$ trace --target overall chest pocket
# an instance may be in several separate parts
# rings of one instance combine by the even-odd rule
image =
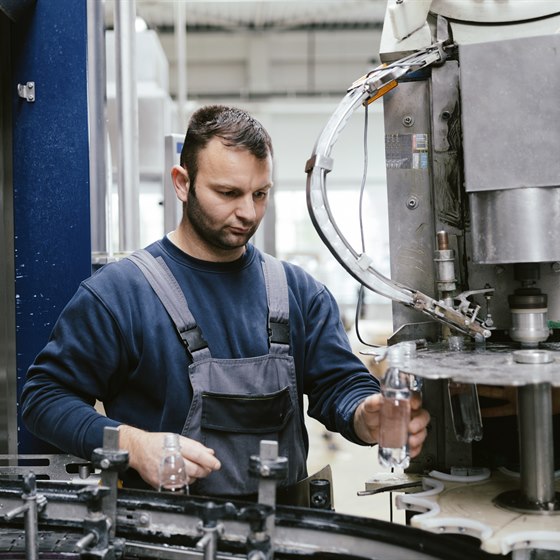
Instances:
[[[201,393],[202,401],[201,428],[205,430],[243,434],[268,434],[282,431],[294,413],[288,386],[276,392],[256,395],[232,394],[224,394],[206,391]]]

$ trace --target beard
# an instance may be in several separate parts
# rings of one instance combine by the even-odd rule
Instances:
[[[213,247],[222,250],[230,250],[245,246],[249,240],[257,230],[259,224],[257,223],[250,227],[249,231],[243,234],[232,232],[227,225],[215,223],[202,206],[199,201],[193,188],[189,189],[187,203],[184,212],[187,219],[193,229],[202,241]],[[241,225],[247,227],[246,223]]]

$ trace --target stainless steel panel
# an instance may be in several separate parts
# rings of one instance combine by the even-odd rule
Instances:
[[[463,228],[462,195],[463,181],[460,163],[461,141],[461,129],[459,95],[459,76],[458,63],[454,61],[447,61],[444,65],[432,69],[431,84],[432,114],[432,156],[431,167],[433,179],[433,196],[436,223],[435,227],[436,231],[445,230],[451,235],[461,233]]]
[[[471,233],[474,263],[486,264],[529,262],[550,262],[560,260],[560,194],[560,188],[533,188],[469,193],[469,198],[471,213]]]
[[[560,129],[560,104],[557,99],[560,88],[560,34],[546,36],[464,45],[459,48],[466,192],[550,186],[558,186],[560,173]]]
[[[389,227],[391,263],[391,278],[428,294],[434,293],[433,265],[432,261],[435,237],[431,190],[430,157],[429,151],[421,152],[417,149],[417,141],[422,134],[430,143],[430,98],[428,81],[403,83],[384,97]],[[426,321],[424,315],[400,304],[393,304],[393,322],[395,329],[406,323]]]

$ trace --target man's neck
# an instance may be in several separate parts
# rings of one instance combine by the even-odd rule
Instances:
[[[246,251],[246,246],[239,247],[234,249],[222,250],[211,247],[195,236],[190,234],[179,226],[167,235],[169,240],[182,251],[190,256],[203,261],[212,262],[231,262],[240,258]]]

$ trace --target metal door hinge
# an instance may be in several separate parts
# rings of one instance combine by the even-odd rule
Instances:
[[[17,86],[18,92],[19,97],[23,98],[28,102],[35,102],[35,96],[36,98],[35,89],[35,82],[29,81],[25,84],[19,84],[19,82]]]

